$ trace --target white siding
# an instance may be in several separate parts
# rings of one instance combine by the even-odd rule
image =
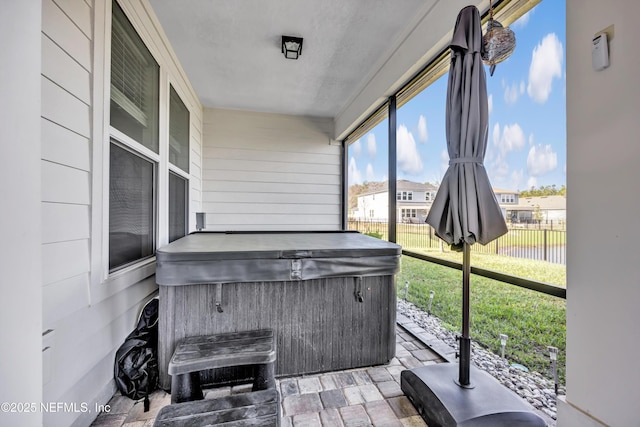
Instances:
[[[39,215],[41,220],[42,331],[51,329],[46,342],[48,348],[44,354],[43,402],[105,404],[114,393],[113,368],[115,352],[133,327],[143,302],[158,289],[154,279],[155,263],[149,262],[106,277],[107,266],[100,261],[106,258],[101,242],[107,238],[103,233],[107,229],[108,203],[107,178],[108,152],[108,100],[104,100],[110,73],[103,58],[109,58],[102,41],[108,42],[110,31],[107,25],[110,1],[42,0],[41,69],[41,203]],[[202,107],[167,43],[146,3],[122,1],[123,8],[160,65],[167,91],[169,83],[174,86],[190,111],[191,125],[190,207],[191,229],[195,229],[195,212],[201,210]],[[43,414],[44,425],[89,425],[97,413],[58,412]]]
[[[87,171],[91,171],[90,144],[90,139],[73,132],[55,123],[43,118],[41,119],[42,147],[42,159],[47,160],[53,163],[63,164],[76,169]]]
[[[42,200],[45,202],[52,202],[88,205],[90,200],[90,178],[88,172],[70,167],[62,164],[43,161],[42,164]]]
[[[65,323],[71,314],[89,306],[90,239],[91,169],[91,96],[92,92],[91,73],[92,56],[91,49],[91,9],[83,2],[43,0],[42,7],[41,130],[41,153],[42,201],[40,213],[42,228],[42,260],[43,330],[54,330],[53,337],[48,339],[44,369],[47,374],[44,379],[43,402],[51,401],[68,387],[59,380],[64,377],[72,378],[80,367],[64,357],[64,349],[58,341],[68,333]],[[45,426],[61,423],[59,415],[44,414]],[[72,345],[81,356],[90,358],[94,349],[81,349],[76,345]],[[89,400],[94,393],[84,390]],[[81,341],[85,337],[81,333],[75,337]]]
[[[202,190],[203,194],[203,210],[207,215],[207,230],[335,230],[340,228],[341,159],[339,147],[328,144],[334,123],[329,119],[212,109],[205,110]]]
[[[389,215],[388,208],[389,204],[388,199],[389,195],[387,191],[381,193],[364,195],[358,197],[358,209],[357,218],[363,220],[369,220],[386,221]]]
[[[89,278],[88,273],[83,273],[78,275],[45,285],[42,290],[43,294],[43,300],[47,302],[43,306],[43,323],[46,325],[57,325],[58,321],[68,316],[81,308],[88,307],[88,300]]]
[[[91,28],[91,12],[77,14],[75,7],[78,2],[70,1],[63,1],[55,2],[51,0],[42,0],[42,30],[44,35],[52,40],[64,50],[71,57],[83,67],[87,70],[91,70],[92,59],[91,50],[91,36],[84,33],[80,28]]]

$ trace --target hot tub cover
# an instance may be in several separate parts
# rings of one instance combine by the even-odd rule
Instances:
[[[156,257],[156,280],[159,285],[178,285],[267,281],[300,280],[339,277],[393,275],[399,271],[400,265],[401,246],[355,232],[235,232],[231,233],[197,232],[186,236],[157,250]]]

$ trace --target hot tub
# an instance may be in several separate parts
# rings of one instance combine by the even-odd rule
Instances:
[[[188,235],[158,250],[156,278],[160,294],[159,345],[160,384],[165,390],[171,386],[167,368],[176,343],[184,337],[255,329],[272,328],[275,334],[277,351],[276,372],[278,376],[297,375],[369,366],[387,363],[395,354],[395,274],[399,271],[401,250],[399,245],[354,232],[201,232]],[[203,382],[215,382],[212,372]]]

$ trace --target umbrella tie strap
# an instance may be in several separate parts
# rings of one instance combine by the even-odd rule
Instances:
[[[482,164],[484,160],[480,157],[460,157],[458,158],[450,159],[449,164],[449,165],[461,163],[477,163]]]

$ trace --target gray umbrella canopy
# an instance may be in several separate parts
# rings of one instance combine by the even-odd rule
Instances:
[[[483,164],[488,139],[488,106],[485,71],[481,57],[482,42],[482,29],[478,9],[474,6],[468,6],[461,10],[457,19],[451,44],[451,60],[448,82],[446,112],[446,129],[447,147],[450,160],[449,165],[426,220],[434,229],[438,236],[457,250],[462,250],[463,243],[472,244],[478,242],[485,245],[508,231],[502,214]]]
[[[463,251],[462,316],[462,334],[459,340],[459,386],[471,387],[469,375],[470,371],[471,343],[469,335],[470,315],[470,246],[476,242],[486,244],[508,231],[483,164],[488,139],[488,106],[485,69],[481,58],[482,40],[482,29],[478,9],[474,6],[468,6],[461,10],[457,19],[451,44],[451,57],[446,104],[446,136],[450,163],[426,220],[435,229],[435,233],[455,250]]]

